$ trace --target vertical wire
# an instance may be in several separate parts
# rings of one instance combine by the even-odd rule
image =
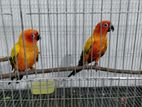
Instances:
[[[66,34],[66,49],[67,61],[66,59],[67,62],[66,63],[70,62],[68,60],[68,37],[69,39],[68,32],[68,18],[67,14],[68,10],[68,5],[67,7],[68,3],[67,5],[68,1],[67,3],[68,0],[65,0],[65,10],[66,14],[65,17],[66,21],[65,19],[66,23],[65,21],[66,25],[65,27],[66,27],[65,33],[66,32],[65,36]],[[64,106],[65,107],[65,88],[64,86],[63,90],[64,96],[63,94],[64,97],[63,103],[64,102],[63,104]],[[68,72],[68,69],[67,70]]]
[[[6,52],[7,52],[7,56],[9,52],[8,52],[9,50],[8,50],[8,41],[7,41],[8,40],[6,35],[6,29],[5,30],[4,17],[2,13],[3,13],[3,9],[2,9],[2,1],[0,0],[0,13],[1,13],[1,18],[2,18],[2,27],[3,27],[4,35],[5,36],[5,41],[6,41]],[[4,88],[2,87],[2,94],[3,94],[3,98],[5,98],[6,95],[5,95],[5,91]],[[6,107],[6,102],[5,99],[3,99],[4,100],[4,105]],[[4,84],[4,82],[3,83]],[[1,76],[2,76],[2,75]],[[2,78],[2,77],[1,77]],[[3,85],[4,86],[4,85]]]
[[[127,99],[128,95],[128,89],[129,79],[127,77],[126,82],[127,80],[126,84],[127,82],[126,87],[125,96]]]
[[[49,98],[50,100],[49,95],[45,98],[47,98],[47,107],[51,107],[49,105]],[[46,89],[48,89],[48,79],[46,79]]]
[[[38,23],[39,33],[41,32],[41,27],[40,29],[41,25],[41,20],[40,13],[41,9],[40,8],[40,4],[39,0],[37,0],[38,13],[38,21],[39,25]],[[43,65],[42,53],[41,49],[40,51],[40,55],[41,63],[40,61],[41,65],[42,73],[44,74]],[[42,47],[42,44],[40,40],[39,43],[40,48]],[[44,75],[43,75],[43,76],[44,76]]]
[[[109,37],[109,44],[108,57],[108,65],[107,65],[109,69],[110,64],[110,60],[111,46],[111,32],[110,30]],[[112,95],[112,83],[113,79],[110,79],[110,86],[111,84],[110,88],[109,97],[113,96]],[[112,0],[110,0],[111,4],[109,5],[111,5],[110,10],[110,23],[112,19],[112,3],[113,5]],[[111,100],[109,100],[109,107],[111,106]],[[107,71],[107,76],[108,78],[108,74],[109,74]],[[112,23],[111,22],[111,24],[112,24]]]
[[[108,55],[108,64],[107,66],[109,69],[110,65],[110,59],[111,47],[111,30],[109,33],[109,39],[108,48],[109,46]],[[112,19],[112,0],[110,0],[111,4],[109,5],[111,5],[110,10],[110,23]],[[108,74],[109,74],[107,71],[107,76],[108,78]],[[111,22],[111,24],[112,24],[112,23]]]
[[[84,45],[85,33],[85,0],[81,1],[84,3],[82,3],[83,7],[83,12],[82,16],[83,14],[82,19],[83,23],[82,21],[83,24],[82,27],[83,32],[82,36],[83,34],[82,45]],[[79,83],[79,97],[81,101],[81,89],[80,84],[81,86],[81,80],[80,79],[76,81],[80,82]],[[81,74],[77,76],[77,77],[81,77]],[[84,65],[84,60],[83,62],[83,67]],[[83,55],[84,57],[84,53],[83,51]],[[79,106],[81,106],[80,103]],[[83,49],[82,48],[82,50],[83,50]],[[83,82],[84,84],[84,81]]]
[[[84,9],[85,5],[85,0],[83,0],[83,19],[82,17],[83,23],[83,27],[82,25],[83,33],[83,37],[82,44],[83,48],[82,51],[84,49],[84,45],[85,33],[85,7]],[[83,51],[83,57],[85,55]],[[83,66],[84,66],[84,60],[83,62]],[[79,77],[81,75],[80,73]],[[83,69],[84,69],[85,68],[83,68]]]
[[[138,70],[141,70],[142,57],[142,52],[141,51],[142,49],[141,36],[140,36],[139,39],[138,43],[140,43],[139,48],[140,46],[139,50],[140,56],[139,55],[140,59],[139,66],[138,65]],[[140,23],[142,22],[142,21],[140,17],[139,22]],[[142,35],[142,32],[140,32],[140,35],[141,35]],[[141,77],[141,75],[137,75],[140,77]],[[141,30],[141,27],[138,29]],[[140,4],[141,5],[141,1]],[[142,6],[140,6],[140,7],[141,7]],[[141,18],[141,15],[140,16]],[[140,25],[140,24],[139,24],[139,25]]]
[[[126,46],[128,46],[125,48],[127,49],[128,47],[129,50],[127,51],[130,51],[128,54],[130,54],[130,58],[125,58],[127,59],[127,63],[130,65],[129,68],[129,69],[133,68],[131,67],[132,61],[132,57],[131,53],[133,54],[132,51],[133,53],[133,49],[131,48],[131,50],[129,48],[130,47],[132,47],[133,47],[134,43],[133,39],[134,40],[133,36],[134,37],[135,32],[135,28],[136,18],[137,12],[134,12],[129,14],[130,25],[128,26],[130,26],[128,31],[128,35],[133,34],[131,36],[133,37],[128,37],[127,40],[129,41]],[[131,7],[129,7],[132,12],[133,10],[131,8],[136,6],[136,2],[132,2],[134,1],[132,0],[130,4]],[[127,66],[124,68],[127,69]],[[136,54],[134,52],[135,56]],[[125,62],[126,64],[126,59]],[[126,57],[128,57],[127,55]]]
[[[112,86],[112,82],[116,80],[112,79],[110,79],[110,83],[109,90],[109,98],[112,98],[113,97],[112,90],[113,90]],[[111,107],[111,99],[110,99],[108,104],[109,106],[107,107]]]
[[[34,98],[32,93],[32,98],[31,96],[32,102],[31,107],[34,107]],[[32,82],[35,80],[31,80],[29,81],[30,83],[31,88],[33,91],[33,87]]]
[[[129,14],[129,10],[130,6],[129,7],[130,3],[131,0],[128,0],[127,10],[126,19],[126,26],[124,40],[123,53],[123,58],[122,65],[122,69],[124,69],[125,60],[126,46],[126,40],[128,33],[128,26],[129,16],[128,18]]]
[[[19,0],[19,7],[20,11],[19,9],[20,13],[21,23],[22,33],[22,37],[23,45],[22,43],[24,50],[24,62],[26,66],[26,71],[25,69],[27,79],[28,77],[27,66],[26,53],[25,39],[24,34],[24,26],[23,21],[23,17],[22,13],[23,15],[22,10],[22,5],[21,0]],[[21,107],[23,107],[22,100],[21,90],[19,88],[20,97],[20,101]],[[19,77],[19,72],[17,72],[18,74]]]
[[[53,67],[53,44],[52,35],[51,26],[50,21],[51,23],[50,17],[50,13],[48,12],[50,12],[49,8],[50,4],[49,6],[49,0],[47,0],[47,9],[48,15],[47,13],[48,17],[47,15],[48,19],[47,23],[48,21],[48,27],[49,25],[48,30],[49,34],[50,38],[49,36],[50,40],[50,44],[51,54],[52,57],[51,59],[52,63],[51,61],[51,67]],[[49,100],[48,101],[48,107],[49,107]],[[48,98],[49,99],[49,95]],[[53,71],[52,70],[52,72],[53,72]],[[48,81],[48,80],[47,79],[47,81]],[[47,86],[47,88],[48,88],[48,87]]]
[[[118,103],[119,101],[119,93],[120,81],[120,77],[118,80],[117,91],[116,95],[118,96],[116,96],[117,100],[116,107],[119,107]]]
[[[140,99],[141,103],[140,104],[141,106],[139,107],[142,107],[142,97]],[[139,80],[142,81],[142,79]],[[140,89],[141,91],[141,88]],[[142,96],[141,94],[140,95]]]
[[[49,6],[49,0],[47,0],[47,5],[48,17],[48,27],[49,25],[48,29],[50,37],[49,36],[50,40],[50,44],[52,45],[50,45],[52,57],[52,64],[51,62],[53,68],[53,44],[52,35],[51,26],[50,22],[51,22],[50,18],[50,14],[49,11],[50,13]]]
[[[10,8],[11,18],[12,22],[11,20],[12,29],[12,33],[13,37],[12,35],[13,39],[13,43],[14,45],[16,43],[15,38],[14,34],[15,36],[14,29],[14,25],[13,20],[14,22],[13,17],[12,4],[11,0],[10,1]],[[13,88],[14,90],[13,86],[11,89],[12,97],[12,103],[13,107],[15,107],[14,100]],[[16,53],[15,45],[14,46],[14,53]],[[17,56],[16,59],[16,66],[18,66],[17,60]]]
[[[120,18],[121,14],[121,6],[122,0],[120,0],[119,5],[119,10],[118,23],[117,28],[117,32],[116,36],[117,34],[116,41],[116,45],[115,50],[116,48],[115,57],[115,63],[114,68],[117,68],[117,64],[118,54],[118,46],[119,34],[120,24],[120,20],[121,16]],[[115,75],[117,75],[116,73]]]
[[[47,21],[48,23],[49,28],[48,26],[49,35],[50,37],[49,36],[50,40],[50,45],[51,53],[52,59],[51,57],[52,60],[51,67],[53,67],[53,46],[52,35],[51,26],[50,22],[51,22],[50,18],[50,14],[49,11],[50,13],[49,6],[50,8],[49,0],[47,0],[47,9],[48,15],[47,13],[48,17],[47,15],[48,19]],[[48,101],[48,105],[47,106],[49,107],[49,100]],[[48,95],[47,99],[49,99],[49,97]],[[52,72],[53,72],[53,71],[52,70]],[[48,83],[48,80],[47,81]],[[48,87],[47,86],[47,88],[48,88]]]
[[[126,88],[126,97],[128,96],[129,93],[128,93],[128,84]],[[129,89],[130,92],[133,91],[131,88]],[[128,5],[130,5],[130,1]],[[131,65],[131,69],[133,69]],[[129,6],[130,9],[130,6]],[[127,27],[128,25],[126,26]],[[129,81],[129,80],[126,80]],[[124,54],[124,55],[126,55]],[[137,23],[137,22],[136,22]],[[136,33],[136,32],[135,32]],[[135,44],[135,43],[134,43]],[[125,44],[126,45],[126,44]],[[126,49],[126,48],[125,48]],[[133,48],[134,49],[134,48]],[[133,50],[134,51],[134,50]],[[134,54],[134,53],[133,53]],[[124,69],[124,68],[123,68]],[[127,79],[128,79],[128,78]]]
[[[142,64],[142,45],[141,45],[142,43],[140,42],[141,49],[140,49],[140,64],[139,64],[139,70],[141,70],[142,68],[141,64]],[[142,37],[140,36],[140,41],[141,41]],[[141,33],[140,35],[142,35],[142,32]],[[142,28],[141,28],[141,31],[142,31]],[[141,22],[140,22],[141,23],[142,21],[140,20]],[[140,4],[141,4],[141,1]],[[140,19],[141,19],[141,18]],[[140,76],[140,75],[139,76]]]
[[[101,0],[101,16],[100,21],[101,19],[101,24],[100,37],[100,49],[102,46],[102,22],[103,10],[103,0]],[[103,101],[103,97],[101,97],[101,106],[99,107],[103,107],[103,103],[105,103]],[[101,93],[103,93],[104,89],[102,85],[102,89]],[[101,76],[99,72],[99,78]],[[101,53],[98,55],[101,56]],[[101,64],[101,59],[100,62]],[[104,80],[103,79],[103,81],[104,81]]]
[[[19,9],[20,13],[21,23],[22,34],[22,38],[23,44],[22,43],[24,50],[24,62],[26,66],[26,71],[25,69],[26,75],[26,77],[28,77],[27,66],[27,62],[26,57],[27,59],[26,54],[26,47],[25,43],[24,30],[24,26],[23,19],[22,6],[21,0],[19,0],[19,5],[20,11]],[[19,77],[19,72],[17,72],[18,74]]]
[[[71,107],[73,107],[73,89],[72,86],[73,88],[72,82],[73,84],[73,80],[71,78],[70,80],[71,92]]]
[[[28,90],[28,97],[29,105],[30,107],[30,102],[32,102],[34,101],[30,100],[30,88],[26,89]],[[33,23],[31,13],[30,15],[30,21],[31,27],[33,30]],[[34,56],[35,68],[36,68],[36,58],[35,53],[36,51],[34,46]],[[29,0],[29,12],[32,13],[31,4],[31,0]],[[36,69],[34,71],[36,75],[37,74]],[[27,80],[27,87],[29,87],[28,82]],[[29,82],[31,82],[30,80]],[[31,86],[32,86],[32,85],[31,84]],[[31,89],[32,89],[32,88],[31,87]]]
[[[57,52],[56,50],[57,53],[59,52],[58,49],[58,9],[59,11],[58,7],[59,9],[58,4],[58,0],[56,0],[56,23],[55,21],[56,25],[55,23],[56,27],[56,29],[57,35],[56,33],[57,39]],[[58,53],[57,55],[57,66],[59,66],[58,55]],[[57,93],[56,91],[55,93],[55,99],[56,99],[58,98]],[[56,101],[55,104],[56,102],[56,107],[58,107],[57,103],[58,105],[57,99]]]
[[[85,36],[85,27],[86,29],[85,24],[85,4],[88,4],[84,1],[86,0],[83,0],[83,40],[84,42]],[[87,88],[86,92],[87,91],[86,93],[87,97],[87,107],[88,107],[88,87]],[[86,79],[87,84],[89,81],[89,79]],[[89,73],[87,73],[87,77],[89,77]],[[80,98],[81,100],[81,95]],[[83,44],[84,44],[85,43],[83,43]],[[80,74],[80,76],[81,76],[81,75]],[[84,80],[84,82],[85,82],[85,81]],[[80,89],[81,91],[81,88]]]
[[[123,53],[123,58],[122,65],[122,69],[124,69],[125,59],[126,45],[126,40],[128,33],[128,25],[129,17],[128,18],[129,14],[130,5],[129,7],[130,3],[130,0],[128,0],[127,4],[128,2],[127,8],[126,21],[126,26],[124,40]],[[128,93],[128,83],[129,81],[127,77],[126,82],[127,80],[127,84],[126,87],[127,85],[125,93],[125,97],[127,97]]]
[[[98,79],[94,78],[95,84],[94,97],[94,105],[96,105],[96,98],[97,100],[96,96],[97,97],[96,93],[97,95],[96,87],[97,89],[97,80]]]
[[[74,31],[73,36],[75,38],[77,38],[77,32],[76,28],[77,30],[77,25],[76,14],[74,14],[74,24],[72,25],[74,25],[73,29],[74,27],[73,33]],[[77,54],[77,46],[76,48],[77,45],[77,39],[73,39],[76,40],[72,43],[75,44],[72,46],[76,47],[74,48],[75,50],[74,54],[75,52],[75,64],[76,66]],[[76,0],[74,0],[74,12],[77,13],[77,6],[76,8],[77,3]],[[76,67],[75,70],[76,72]]]
[[[41,23],[40,10],[40,4],[39,0],[37,0],[38,13],[38,21],[39,25],[38,23],[39,32],[41,32],[40,26],[41,28],[41,24],[40,21]],[[42,54],[41,56],[42,53],[40,51],[41,64],[41,68],[43,69],[42,58]],[[42,107],[41,95],[41,91],[40,94],[40,107]],[[41,81],[39,79],[40,87],[40,92],[41,90]],[[43,75],[44,73],[44,71],[42,70]],[[40,43],[40,48],[41,46],[41,41]]]
[[[76,31],[77,27],[77,21],[76,16],[77,18],[76,14],[74,14],[74,25],[73,23],[74,27],[73,26],[74,29],[73,30],[74,34],[73,32],[73,38],[77,38],[77,29]],[[75,51],[74,54],[75,52],[75,64],[76,66],[77,54],[77,46],[76,48],[77,44],[77,39],[72,39],[74,40],[73,45],[75,48],[74,47]],[[71,85],[71,107],[73,107],[73,94],[72,96],[73,92],[73,87],[72,83],[75,82],[71,79],[70,81]],[[73,8],[75,13],[78,13],[77,12],[77,8],[76,4],[77,6],[77,2],[78,1],[74,0],[74,7]],[[76,72],[76,67],[75,70]],[[74,42],[75,42],[75,43],[74,44]]]
[[[59,16],[59,9],[58,2],[59,4],[58,0],[56,0],[56,13],[57,11],[56,18],[56,22],[57,26],[56,24],[57,35],[56,33],[57,39],[57,47],[56,45],[57,49],[57,55],[56,53],[57,57],[57,65],[59,68],[59,58],[58,60],[59,56],[59,48],[58,50],[59,46],[58,48],[59,40],[59,33],[57,32],[59,32],[58,28],[59,24],[58,22]],[[59,71],[58,72],[59,74]]]
[[[117,64],[118,52],[118,47],[119,33],[120,25],[121,11],[121,6],[122,0],[119,0],[119,8],[118,21],[117,29],[117,33],[116,36],[117,34],[116,41],[116,45],[115,50],[116,48],[115,57],[115,63],[114,68],[117,68]],[[118,96],[119,98],[119,89],[120,79],[118,79],[117,93],[117,102],[119,101]],[[116,105],[116,107],[118,107],[118,102]],[[116,76],[118,74],[113,75]]]
[[[15,36],[14,29],[14,25],[13,20],[14,22],[13,15],[13,14],[12,13],[11,19],[12,19],[11,24],[12,22],[12,33],[13,37],[12,35],[13,39],[13,41],[14,47],[13,45],[14,50],[14,54],[16,54],[16,47],[15,43],[16,43],[15,38],[14,34]],[[16,63],[17,68],[18,66],[18,59],[19,58],[15,57]],[[11,0],[10,1],[10,7],[11,13],[13,12],[12,10],[12,6],[11,3],[12,5]],[[18,73],[18,70],[16,69],[17,74]],[[19,74],[16,75],[20,76],[19,75]],[[10,77],[11,79],[11,74]]]
[[[6,35],[6,31],[4,21],[4,15],[1,13],[3,13],[2,2],[1,0],[0,1],[0,10],[2,22],[2,26],[4,33],[4,38],[5,36],[4,40],[5,38],[6,49],[6,53],[8,57],[9,52],[8,48],[9,50],[8,45],[8,39]],[[9,77],[11,76],[10,74]],[[9,64],[9,61],[8,62]],[[10,68],[10,67],[9,66],[9,68]]]
[[[138,11],[136,20],[136,24],[135,32],[134,36],[135,34],[134,39],[134,44],[132,50],[133,48],[132,60],[131,69],[133,69],[134,61],[134,55],[136,42],[136,38],[138,30],[138,22],[140,9],[140,0],[139,0],[138,7]]]
[[[136,80],[138,79],[135,79],[134,90],[133,94],[134,93],[132,105],[132,107],[136,107],[135,106],[136,101],[135,103],[136,97]],[[140,1],[141,0],[139,0],[139,1]]]
[[[101,0],[101,9],[100,20],[101,24],[100,28],[101,26],[100,35],[100,49],[102,46],[102,22],[103,10],[103,0]],[[99,56],[100,58],[101,54],[99,51]],[[101,75],[99,71],[99,73],[99,78]],[[99,65],[101,63],[101,59],[100,61]]]
[[[33,30],[33,25],[32,16],[31,12],[32,14],[31,1],[32,0],[29,0],[29,7],[30,17],[31,27]],[[36,59],[35,52],[36,51],[34,47],[34,56],[35,68],[36,68]],[[36,75],[37,73],[36,69],[34,71]]]
[[[93,17],[94,13],[93,15],[94,9],[94,5],[93,7],[94,3],[94,0],[92,0],[92,7],[90,8],[92,8],[91,12],[92,10],[91,19],[91,45],[93,45],[93,41],[92,38],[93,40],[92,36],[94,36],[93,33],[94,32],[93,25],[94,19],[93,21]],[[91,53],[91,63],[93,60],[93,51]],[[91,76],[93,74],[93,70],[91,66]],[[93,47],[92,48],[91,50],[93,50]],[[92,63],[91,64],[92,66]]]
[[[3,96],[4,100],[3,98],[4,102],[4,106],[7,107],[7,104],[5,99],[6,97],[4,88],[2,86],[2,92]],[[2,82],[2,83],[4,87],[4,82]]]
[[[101,93],[102,96],[101,97],[101,102],[100,107],[103,107],[104,105],[104,95],[103,97],[104,91],[104,83],[105,79],[103,78],[99,81],[101,81],[101,88],[102,86],[101,90],[102,88]]]
[[[141,70],[142,68],[141,64],[142,66],[142,50],[141,48],[140,60],[139,70]],[[142,33],[141,34],[142,36]]]
[[[93,26],[94,22],[93,24],[94,21],[93,19],[94,13],[93,15],[94,9],[94,0],[92,0],[91,11],[92,11],[91,18],[91,36],[93,35],[93,30],[92,32]],[[95,95],[96,93],[94,91],[94,98],[93,103],[95,106],[95,98],[96,100]],[[93,53],[91,51],[91,62],[93,60],[92,58],[93,54],[92,56]],[[92,80],[95,85],[95,89],[96,87],[96,81],[94,80],[95,81]],[[91,75],[93,75],[93,69],[91,69]],[[92,44],[93,46],[93,42],[91,37],[91,45]]]
[[[48,40],[46,34],[47,36],[48,35],[47,31],[48,31],[46,27],[47,27],[46,23],[47,25],[47,21],[45,20],[48,20],[46,16],[47,16],[48,13],[46,11],[46,6],[45,8],[46,0],[43,0],[43,3],[39,2],[42,3],[39,5],[43,8],[39,9],[42,10],[42,12],[47,13],[43,15],[40,13],[42,17],[41,18],[42,22],[41,20],[41,26],[42,32],[41,30],[42,34],[43,34],[46,36],[42,37],[46,39],[43,40],[43,45],[41,46],[48,46],[48,41],[45,40]],[[49,49],[45,48],[43,51],[43,56],[42,54],[43,59],[47,59],[47,55],[48,51],[47,50]],[[43,63],[43,67],[46,67],[47,69],[48,65],[48,60],[43,60],[42,63]],[[42,76],[45,77],[45,75]],[[43,10],[44,10],[45,11],[43,11]]]
[[[80,79],[77,80],[75,83],[77,84],[77,81],[79,83],[79,87],[78,90],[79,90],[78,97],[79,97],[79,100],[81,98]],[[81,26],[81,21],[79,21],[79,34],[81,34],[80,30],[81,31],[81,29],[80,28],[83,27]],[[81,0],[79,1],[80,5],[79,5],[79,8],[82,6],[82,1]],[[83,39],[81,38],[80,39],[82,39],[82,44],[81,44],[81,47],[83,45],[83,40],[84,40],[84,38]],[[82,18],[83,16],[79,15],[79,18]],[[80,75],[77,75],[77,77],[76,78],[78,78],[78,76],[80,76]],[[80,107],[80,102],[78,106]],[[84,56],[84,52],[83,52],[83,56]],[[84,65],[84,61],[83,61],[83,65]],[[80,10],[79,12],[81,12]],[[75,81],[75,80],[72,80]],[[83,20],[84,21],[84,19]],[[80,9],[81,10],[81,9]],[[82,49],[83,50],[83,49]]]
[[[140,11],[140,6],[141,2],[140,1],[142,0],[138,0],[138,8],[137,12],[138,10],[137,16],[136,23],[135,36],[133,48],[132,61],[131,69],[132,69],[134,62],[133,64],[134,58],[134,53],[136,41],[136,37],[138,30],[139,14],[141,13],[139,13]],[[136,78],[135,80],[135,85],[134,90],[134,94],[133,107],[135,106],[136,92]]]
[[[66,37],[66,49],[67,61],[66,59],[67,62],[65,63],[68,63],[68,46],[69,48],[68,43],[68,37],[69,39],[68,32],[68,14],[67,16],[68,9],[67,4],[67,0],[65,0],[65,13],[66,13],[65,17],[66,21],[65,19],[66,23],[66,32],[65,30],[66,34],[65,33]],[[68,72],[68,69],[67,70]]]

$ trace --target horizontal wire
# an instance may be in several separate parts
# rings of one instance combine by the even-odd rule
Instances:
[[[128,80],[132,80],[133,82],[133,80],[137,81],[135,80],[142,81],[142,78],[138,77],[82,77],[84,78],[80,77],[50,77],[46,78],[38,77],[40,78],[35,78],[34,80],[30,78],[27,78],[27,79],[12,81],[16,83],[17,82],[22,82],[35,81],[33,82],[38,81],[44,81],[48,80],[63,81],[69,81],[67,80],[72,81],[80,81],[78,80],[82,81],[86,81],[87,79],[87,81],[92,80],[110,80],[108,81],[113,80],[120,80],[118,81],[122,80],[126,80],[124,81]],[[3,80],[5,81],[1,80],[0,79],[0,83],[7,82],[11,82],[11,80]]]
[[[138,13],[142,13],[141,11],[130,11],[126,12],[128,11],[125,11],[121,12],[47,12],[41,13],[43,12],[37,13],[39,12],[26,13],[27,15],[38,14],[42,14],[40,15],[45,14],[110,14],[110,13],[114,14],[118,14],[123,13],[121,14],[133,13],[137,14]],[[0,13],[3,15],[13,15],[10,13]]]
[[[35,12],[31,13],[26,13],[27,15],[36,14],[108,14],[113,13],[111,14],[116,14],[123,13],[121,14],[134,13],[142,13],[141,11],[127,11],[129,12],[125,11],[123,12],[51,12],[41,13],[43,12],[39,13]]]
[[[2,62],[9,61],[11,57],[7,57],[9,56],[5,57],[0,57],[0,62]]]

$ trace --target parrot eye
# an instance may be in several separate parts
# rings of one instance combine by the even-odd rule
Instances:
[[[105,22],[104,27],[108,27],[108,24],[106,23]]]

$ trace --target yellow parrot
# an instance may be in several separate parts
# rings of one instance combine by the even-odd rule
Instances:
[[[99,66],[98,67],[98,62],[101,56],[102,57],[104,55],[107,49],[107,33],[111,31],[111,30],[114,31],[114,27],[113,26],[109,20],[104,20],[100,22],[96,25],[96,26],[91,37],[89,37],[85,44],[84,49],[82,51],[79,62],[78,61],[78,66],[83,66],[83,64],[90,63],[94,61],[95,61],[95,65],[97,69]],[[71,75],[74,75],[80,71],[81,70],[73,70],[71,74],[67,77],[73,76]]]
[[[38,49],[37,42],[40,38],[40,36],[37,30],[33,29],[27,29],[23,31],[23,34],[21,31],[18,42],[15,45],[12,49],[11,54],[10,63],[12,67],[12,71],[13,69],[15,74],[16,74],[16,70],[18,70],[18,72],[23,72],[27,69],[32,69],[34,64],[35,64],[36,61],[38,61]],[[16,77],[17,81],[18,79],[20,80],[24,77],[23,76],[19,76],[19,78],[18,77],[17,75]],[[15,79],[13,78],[15,77],[11,77],[11,80]],[[24,36],[24,41],[23,39]],[[9,84],[11,83],[10,81]]]

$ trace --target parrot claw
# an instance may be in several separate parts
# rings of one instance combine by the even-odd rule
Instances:
[[[93,64],[95,65],[96,71],[96,73],[99,69],[99,67],[98,63]]]
[[[8,82],[8,85],[12,84],[10,83],[12,82]]]
[[[18,82],[17,80],[16,84],[20,83]]]

